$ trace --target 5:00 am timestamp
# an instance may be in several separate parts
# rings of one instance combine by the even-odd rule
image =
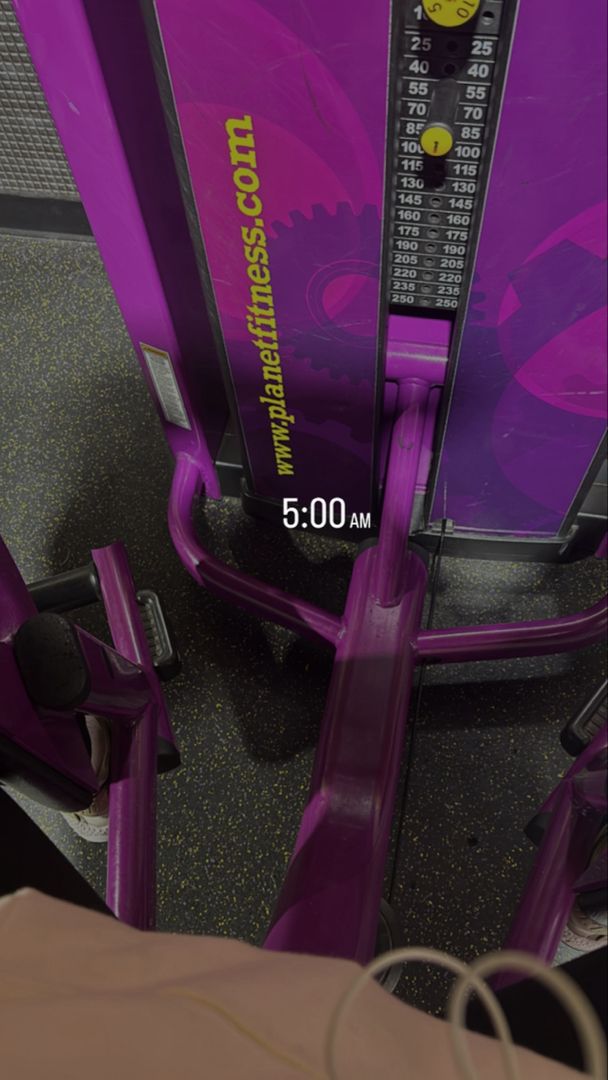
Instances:
[[[331,528],[339,530],[346,528],[371,529],[371,513],[367,512],[348,514],[345,499],[337,497],[327,500],[321,497],[313,498],[308,505],[299,505],[298,497],[285,497],[283,501],[283,523],[286,528],[290,529],[311,527],[320,530],[327,528]]]

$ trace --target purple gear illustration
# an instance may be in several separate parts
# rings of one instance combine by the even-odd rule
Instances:
[[[320,427],[336,421],[319,421],[318,399],[330,404],[331,413],[338,418],[337,423],[346,427],[355,442],[369,444],[372,433],[373,425],[369,412],[368,383],[362,381],[357,384],[349,383],[349,392],[350,408],[341,408],[335,396],[339,394],[342,379],[338,380],[327,371],[316,371],[314,377],[315,397],[311,400],[303,398],[298,401],[298,411],[308,420]],[[311,370],[310,360],[301,360],[302,366],[307,370]],[[359,394],[363,398],[363,402],[359,402]]]
[[[335,323],[324,307],[324,298],[328,286],[342,278],[355,275],[377,280],[381,230],[377,207],[368,204],[356,215],[348,203],[339,203],[333,215],[322,204],[313,206],[311,219],[296,210],[290,214],[292,226],[277,221],[271,226],[278,236],[269,239],[268,248],[276,309],[285,315],[285,323],[290,327],[281,334],[282,343],[292,348],[295,358],[306,359],[315,370],[328,371],[332,379],[346,377],[354,384],[369,380],[371,360],[376,348],[376,334],[357,334]]]

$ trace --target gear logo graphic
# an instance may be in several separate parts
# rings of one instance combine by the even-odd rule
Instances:
[[[290,213],[291,227],[282,222],[273,223],[274,238],[269,238],[268,250],[277,312],[281,312],[281,344],[293,350],[293,357],[308,361],[310,367],[318,371],[327,371],[332,379],[348,378],[354,384],[373,380],[375,367],[381,225],[377,208],[368,204],[356,215],[349,203],[339,203],[333,215],[322,205],[314,205],[310,219],[298,210]]]

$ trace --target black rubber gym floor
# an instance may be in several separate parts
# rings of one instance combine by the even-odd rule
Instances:
[[[279,628],[258,621],[208,596],[186,575],[169,541],[164,517],[172,463],[94,243],[0,236],[0,531],[27,581],[82,564],[90,549],[121,538],[126,543],[137,585],[158,590],[166,603],[183,655],[183,673],[165,689],[183,760],[180,770],[160,778],[158,924],[165,931],[233,935],[256,943],[262,939],[287,862],[303,806],[332,658]],[[401,830],[397,813],[387,881],[403,943],[439,946],[465,959],[500,946],[534,853],[521,829],[570,761],[558,744],[561,725],[603,677],[603,649],[596,647],[573,656],[431,669],[425,673]],[[445,559],[442,563],[434,625],[534,618],[563,614],[593,602],[605,586],[605,567],[596,559],[565,567]],[[218,555],[339,612],[345,596],[354,549],[352,544],[282,532],[246,518],[236,500],[201,507],[200,533]],[[105,848],[79,840],[61,818],[28,803],[26,808],[97,889],[103,889]],[[412,969],[401,981],[399,993],[430,1011],[439,1011],[445,998],[445,979],[433,971]],[[102,634],[104,625],[98,611],[81,612],[82,624]]]

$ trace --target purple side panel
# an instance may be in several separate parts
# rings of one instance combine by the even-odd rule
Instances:
[[[228,411],[213,343],[144,27],[137,0],[105,0],[102,4],[76,0],[14,0],[14,6],[128,331],[136,349],[172,451],[187,453],[197,461],[210,495],[220,495],[211,458],[221,438]],[[140,349],[141,342],[169,354],[190,427],[166,420]]]
[[[254,489],[261,496],[344,497],[352,510],[370,506],[378,336],[379,285],[390,23],[390,0],[355,5],[349,0],[309,0],[305,5],[266,0],[242,0],[235,6],[220,0],[157,0],[156,6],[249,461]],[[283,372],[287,412],[295,418],[290,428],[294,476],[277,475],[267,407],[258,401],[265,391],[259,351],[246,327],[251,285],[241,229],[263,221]],[[255,221],[239,212],[225,126],[227,120],[251,116],[262,212]]]
[[[549,18],[543,4],[520,3],[474,277],[472,296],[466,320],[432,514],[435,520],[442,514],[443,488],[447,484],[448,513],[459,528],[508,533],[557,534],[591,463],[606,426],[606,171],[605,76],[606,4],[591,4],[576,18],[569,0],[554,0]]]

